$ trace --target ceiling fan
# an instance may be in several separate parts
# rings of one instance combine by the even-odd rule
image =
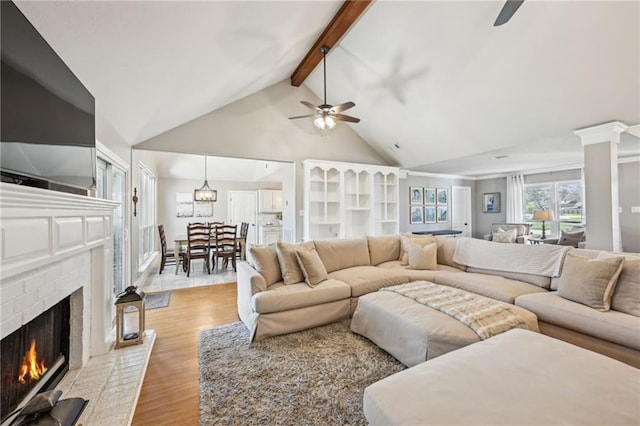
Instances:
[[[301,101],[302,104],[314,111],[314,113],[300,116],[291,117],[288,119],[294,119],[314,117],[313,123],[321,132],[325,132],[334,128],[337,121],[345,121],[354,123],[358,123],[361,119],[341,113],[355,106],[354,102],[347,102],[334,106],[326,103],[326,55],[329,51],[328,46],[323,46],[319,49],[323,55],[324,83],[324,100],[323,104],[316,106],[309,102],[305,101]]]
[[[511,18],[522,4],[525,0],[508,0],[503,7],[496,20],[494,23],[494,26],[499,26],[504,24],[510,20]]]

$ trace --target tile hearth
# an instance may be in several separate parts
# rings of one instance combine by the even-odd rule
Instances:
[[[80,369],[69,371],[56,388],[63,391],[62,398],[81,397],[89,401],[77,424],[79,425],[106,426],[127,425],[131,424],[153,346],[155,342],[156,334],[154,330],[145,330],[143,344],[110,351],[106,354],[93,357]]]

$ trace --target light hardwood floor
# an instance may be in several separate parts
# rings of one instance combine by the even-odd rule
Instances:
[[[155,330],[158,335],[153,349],[132,424],[137,425],[198,425],[199,413],[199,392],[197,346],[200,331],[219,325],[238,321],[236,283],[229,283],[172,291],[169,307],[146,311],[146,328]]]

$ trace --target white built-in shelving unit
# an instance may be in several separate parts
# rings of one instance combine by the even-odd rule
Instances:
[[[302,163],[304,167],[304,217],[303,240],[339,238],[351,238],[369,235],[386,235],[398,233],[399,226],[398,217],[398,179],[399,169],[394,167],[313,160],[306,160]]]

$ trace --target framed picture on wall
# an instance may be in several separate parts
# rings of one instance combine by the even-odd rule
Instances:
[[[446,206],[442,206],[438,205],[437,208],[437,222],[440,223],[448,222],[448,207]]]
[[[501,210],[500,193],[498,192],[496,193],[484,193],[482,199],[483,203],[482,208],[483,213],[499,213]]]
[[[436,203],[436,189],[434,188],[424,188],[424,204],[428,204],[427,205]]]
[[[410,223],[413,224],[420,224],[424,223],[423,212],[423,207],[421,206],[410,206]]]
[[[423,209],[425,210],[424,217],[424,222],[427,223],[436,223],[436,206],[427,206]]]
[[[423,204],[423,191],[422,187],[410,187],[410,204]]]
[[[176,217],[193,217],[194,213],[194,204],[193,197],[192,193],[176,193]]]
[[[213,215],[213,203],[209,202],[194,202],[194,216],[197,217],[212,217]]]
[[[437,204],[440,205],[446,206],[448,203],[448,189],[444,188],[437,188]]]

